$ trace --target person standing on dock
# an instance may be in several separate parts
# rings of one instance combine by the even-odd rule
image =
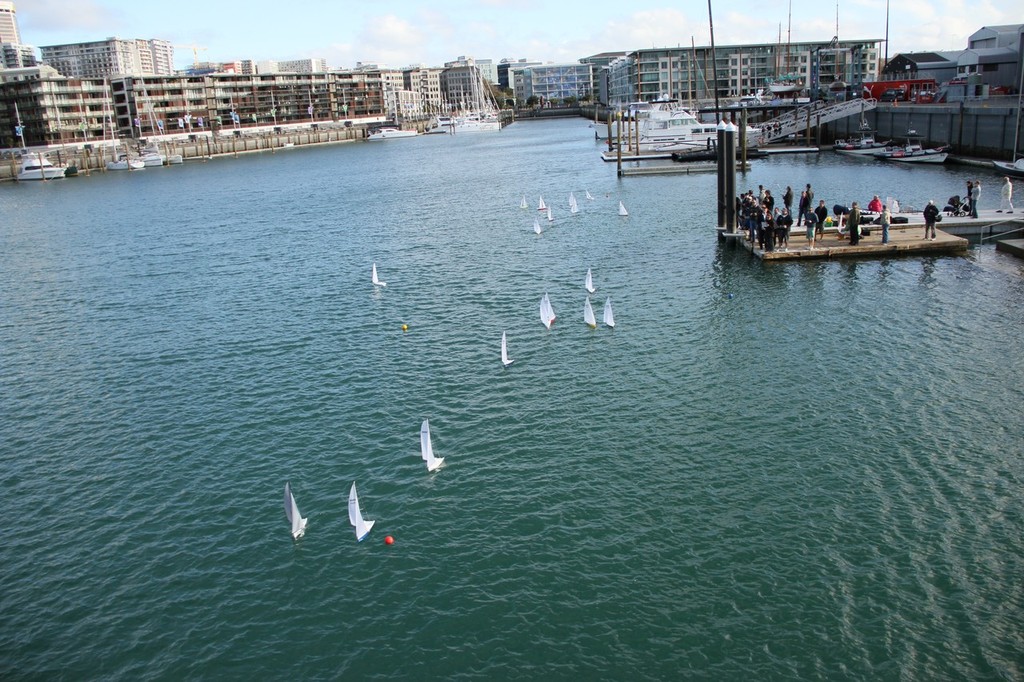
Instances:
[[[891,216],[888,206],[883,206],[881,216],[882,239],[881,243],[884,245],[889,243],[889,232]]]
[[[980,198],[980,190],[981,184],[979,179],[974,181],[971,197],[971,218],[978,219],[978,205]]]
[[[935,227],[939,211],[933,200],[929,200],[929,204],[924,208],[923,215],[925,222],[925,233],[924,238],[929,240],[929,232],[930,234],[930,239],[935,241]]]
[[[1008,207],[1007,213],[1012,213],[1014,212],[1012,200],[1013,186],[1009,176],[1005,176],[1001,191],[1001,204],[998,212],[1002,212]]]
[[[824,200],[820,200],[818,205],[814,210],[816,218],[816,234],[819,241],[823,241],[824,237],[824,223],[828,217],[829,213]]]
[[[808,245],[811,250],[815,249],[814,243],[817,230],[817,221],[815,211],[807,211],[805,216],[806,220],[806,234]]]
[[[783,195],[783,204],[785,209],[790,215],[792,212],[793,190],[792,192],[791,186],[787,186],[785,191]]]
[[[847,220],[848,229],[849,233],[850,245],[855,246],[859,244],[860,232],[860,224],[861,214],[858,202],[853,202]]]
[[[966,193],[963,200],[967,203],[967,213],[968,217],[973,217],[973,181],[968,179],[967,184]]]
[[[812,210],[806,189],[801,194],[798,206],[797,226],[799,227],[807,214]]]

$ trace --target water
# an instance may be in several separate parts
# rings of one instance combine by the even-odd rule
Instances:
[[[649,177],[617,182],[612,164],[602,164],[586,122],[520,122],[497,134],[295,150],[135,173],[0,187],[0,479],[3,489],[1,672],[5,678],[594,679],[1021,679],[1020,634],[1024,625],[1021,390],[1024,265],[985,246],[962,257],[772,264],[718,246],[710,229],[714,177]],[[738,187],[812,185],[828,205],[894,194],[906,205],[943,200],[977,175],[995,192],[997,177],[976,169],[906,169],[823,156],[760,161]],[[590,330],[582,322],[586,268],[595,272],[595,309],[613,297],[617,328]],[[378,522],[367,540],[357,544],[345,508],[351,482],[357,480],[364,517]],[[287,479],[310,526],[293,544],[281,505]],[[418,426],[428,417],[443,468],[430,476],[418,454]],[[557,218],[539,238],[531,229],[541,193]],[[558,319],[550,333],[539,323],[538,302],[548,291]],[[515,365],[501,368],[498,343],[504,329]],[[375,292],[368,281],[374,260],[387,287]],[[568,191],[580,198],[581,215],[568,216]]]

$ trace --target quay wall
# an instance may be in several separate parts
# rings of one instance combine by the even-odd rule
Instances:
[[[911,129],[922,135],[927,146],[950,145],[952,154],[995,159],[1012,159],[1017,114],[1016,107],[1004,102],[997,105],[935,104],[880,103],[875,110],[865,114],[865,118],[875,131],[876,139],[898,141]],[[822,125],[822,142],[830,144],[837,138],[856,136],[860,121],[857,115]],[[1023,139],[1018,144],[1024,148]]]

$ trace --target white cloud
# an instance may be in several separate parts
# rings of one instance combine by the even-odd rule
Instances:
[[[94,0],[76,0],[72,3],[65,0],[17,0],[15,5],[19,26],[24,40],[26,32],[74,31],[88,34],[100,32],[106,37],[123,24],[123,16],[120,12],[110,9],[105,3]]]

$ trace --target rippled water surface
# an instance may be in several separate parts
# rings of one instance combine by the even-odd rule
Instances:
[[[6,535],[0,547],[0,676],[5,678],[500,679],[1020,679],[1024,604],[1022,264],[985,245],[962,257],[768,265],[717,245],[712,230],[713,176],[616,178],[584,120],[517,123],[499,133],[298,149],[163,169],[0,187],[0,474]],[[911,205],[943,200],[979,174],[996,195],[997,177],[976,168],[894,168],[822,156],[760,160],[739,187],[813,185],[828,204],[890,194]],[[611,296],[618,326],[591,330],[582,322],[586,268],[594,269],[596,311]],[[350,482],[357,480],[364,517],[378,522],[365,542],[357,543],[346,515]],[[305,537],[293,543],[281,507],[285,480],[310,521]],[[429,417],[442,470],[428,475],[418,452],[419,425]],[[538,302],[547,291],[559,319],[549,332],[540,324]],[[555,221],[532,233],[539,194],[552,206]],[[511,368],[498,361],[501,331],[508,333]],[[580,199],[580,215],[568,214],[568,192]],[[374,261],[387,288],[369,284]]]

